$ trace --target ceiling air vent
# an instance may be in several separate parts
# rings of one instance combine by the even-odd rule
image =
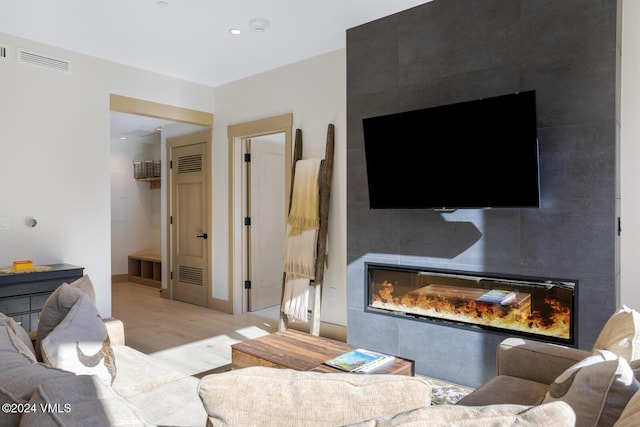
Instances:
[[[70,62],[66,60],[35,52],[19,48],[17,54],[17,61],[21,64],[29,64],[66,73],[70,73]]]

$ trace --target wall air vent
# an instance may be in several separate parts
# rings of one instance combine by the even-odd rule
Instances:
[[[70,73],[71,64],[68,60],[52,57],[52,56],[23,49],[18,48],[17,53],[17,62],[20,64],[27,64],[58,71],[66,73]]]

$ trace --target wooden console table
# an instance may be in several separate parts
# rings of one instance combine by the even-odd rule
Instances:
[[[66,264],[47,265],[51,270],[38,272],[7,274],[0,273],[0,312],[12,318],[21,324],[26,331],[36,330],[40,313],[44,303],[51,293],[63,283],[70,283],[83,276],[84,268]]]
[[[292,329],[288,329],[258,338],[242,342],[232,345],[232,369],[236,369],[253,366],[262,366],[293,369],[301,371],[332,372],[345,372],[324,364],[325,361],[357,348],[352,345],[322,337],[312,335]],[[370,373],[379,374],[393,374],[413,376],[415,372],[414,361],[401,358],[396,356],[392,364],[383,366]]]

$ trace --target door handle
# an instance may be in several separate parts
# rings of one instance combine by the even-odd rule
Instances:
[[[195,237],[199,238],[202,238],[206,240],[208,237],[207,233],[203,233],[202,235],[198,235]]]

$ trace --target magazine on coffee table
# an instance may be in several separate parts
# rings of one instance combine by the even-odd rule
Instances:
[[[323,363],[348,372],[357,372],[366,373],[392,362],[394,361],[394,356],[389,355],[365,349],[355,349],[334,358]]]

